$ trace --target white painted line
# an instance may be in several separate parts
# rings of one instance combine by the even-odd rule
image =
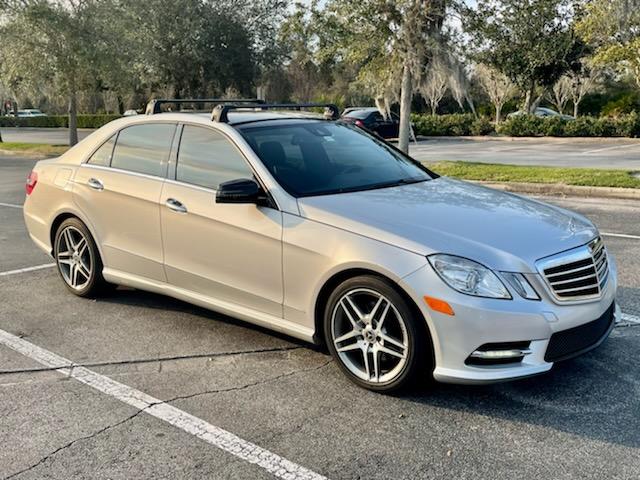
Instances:
[[[0,277],[4,276],[8,276],[17,274],[26,273],[39,270],[55,267],[57,265],[54,263],[45,264],[13,270],[8,271],[0,272]]]
[[[640,317],[636,316],[630,314],[622,313],[621,318],[622,322],[632,323],[636,324],[640,324]]]
[[[5,203],[0,202],[0,206],[5,207],[21,209],[23,208],[23,205],[21,205]]]
[[[640,236],[636,235],[626,234],[613,233],[605,232],[600,232],[602,236],[603,235],[606,236],[622,238],[635,239],[640,240]]]
[[[71,361],[0,329],[0,343],[21,354],[95,389],[149,414],[182,430],[249,463],[259,466],[276,477],[289,480],[327,480],[325,477],[226,431],[147,394],[83,367],[74,367]]]
[[[600,148],[586,151],[581,154],[594,154],[612,150],[622,149],[626,148],[637,147],[639,143],[632,143],[630,144],[622,145],[618,145]]]

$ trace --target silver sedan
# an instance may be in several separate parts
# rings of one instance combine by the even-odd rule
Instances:
[[[596,348],[608,336],[616,316],[616,266],[594,225],[583,216],[543,203],[437,175],[383,141],[350,125],[296,112],[265,110],[261,107],[236,109],[214,117],[193,113],[164,113],[127,117],[108,124],[58,158],[37,163],[27,182],[24,215],[32,240],[55,258],[61,278],[70,291],[81,296],[96,296],[119,284],[165,294],[318,344],[325,344],[346,375],[360,386],[381,392],[400,388],[417,378],[460,383],[484,383],[528,376],[551,370],[553,363]]]

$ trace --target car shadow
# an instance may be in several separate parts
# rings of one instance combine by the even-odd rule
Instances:
[[[640,326],[615,328],[610,337],[599,348],[580,357],[556,364],[551,371],[541,375],[513,382],[484,385],[456,385],[427,382],[411,391],[393,396],[401,401],[544,427],[584,437],[640,449],[640,358],[637,354],[640,343]],[[324,354],[327,350],[280,333],[162,295],[120,287],[112,295],[101,298],[103,302],[186,313],[234,326],[251,329]],[[625,294],[639,298],[640,289],[627,289]]]

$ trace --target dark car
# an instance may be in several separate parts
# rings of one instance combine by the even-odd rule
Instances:
[[[347,123],[352,123],[360,127],[364,128],[377,134],[383,138],[397,138],[399,134],[399,117],[391,112],[391,119],[386,120],[376,107],[352,107],[345,110],[341,116],[341,120]]]

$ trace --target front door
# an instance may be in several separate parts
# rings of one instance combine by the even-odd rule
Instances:
[[[181,137],[175,169],[175,180],[167,180],[161,193],[161,217],[166,275],[169,283],[181,288],[223,301],[246,307],[282,318],[283,287],[282,276],[282,214],[277,209],[249,204],[216,204],[214,195],[220,183],[230,180],[253,177],[253,172],[240,152],[224,134],[212,128],[185,124]]]

